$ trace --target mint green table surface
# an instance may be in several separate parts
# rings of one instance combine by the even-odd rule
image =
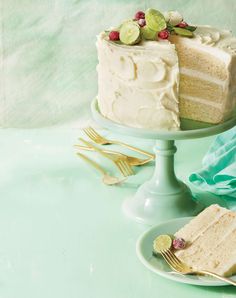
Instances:
[[[135,193],[137,186],[152,176],[153,166],[144,167],[122,187],[107,187],[100,182],[100,175],[75,156],[73,146],[79,136],[84,136],[78,129],[39,129],[25,130],[9,129],[0,131],[1,144],[0,149],[1,162],[0,173],[0,298],[7,298],[145,298],[187,298],[211,297],[218,298],[235,298],[235,287],[200,287],[176,283],[158,276],[151,272],[142,265],[135,254],[136,239],[149,227],[137,223],[127,218],[121,211],[121,206],[124,200]],[[176,173],[184,181],[190,172],[200,167],[201,160],[214,137],[195,140],[177,141],[179,150],[176,154]],[[154,141],[135,139],[119,136],[120,139],[150,150]],[[90,156],[111,169],[111,165],[91,152]]]

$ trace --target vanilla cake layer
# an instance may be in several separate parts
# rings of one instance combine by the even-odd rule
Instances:
[[[177,251],[176,254],[181,260],[191,266],[196,270],[208,270],[224,276],[229,276],[236,273],[236,213],[216,205],[211,205],[176,233],[175,236],[185,239],[187,245],[185,249]]]
[[[213,77],[223,81],[228,79],[229,76],[228,65],[221,59],[214,56],[214,53],[210,54],[205,52],[205,51],[200,49],[196,49],[190,44],[180,43],[185,41],[178,37],[172,38],[172,40],[175,44],[178,55],[180,67],[198,71],[203,73],[208,74]]]
[[[208,123],[216,124],[224,121],[225,117],[226,116],[222,114],[222,105],[221,103],[207,102],[206,99],[199,98],[197,97],[192,97],[184,94],[180,97],[179,102],[179,106],[181,117],[184,118],[200,121]]]
[[[194,72],[192,75],[188,74],[189,75],[183,74],[180,69],[180,79],[179,92],[184,98],[184,95],[188,95],[194,97],[201,97],[209,101],[216,103],[221,103],[227,94],[227,88],[225,88],[225,85],[220,84],[213,81],[207,80],[200,77],[194,77]]]

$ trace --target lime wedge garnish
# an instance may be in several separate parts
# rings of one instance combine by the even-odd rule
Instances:
[[[150,29],[154,31],[159,32],[165,29],[167,25],[165,19],[165,17],[157,10],[153,9],[149,8],[151,9],[147,9],[147,10],[145,13],[146,24]]]
[[[137,22],[130,21],[126,21],[128,22],[123,23],[120,29],[120,39],[122,43],[129,45],[133,45],[139,42],[140,40],[140,28]]]
[[[157,38],[157,32],[150,29],[149,27],[145,26],[146,27],[142,27],[141,30],[142,37],[147,40],[156,40]]]
[[[173,27],[174,30],[176,34],[183,36],[189,37],[193,37],[193,32],[183,28]]]
[[[159,253],[163,250],[166,250],[171,248],[172,246],[172,240],[171,236],[167,235],[160,235],[156,238],[155,239],[153,243],[153,252],[155,253]]]

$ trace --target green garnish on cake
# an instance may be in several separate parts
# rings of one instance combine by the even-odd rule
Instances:
[[[138,43],[143,40],[161,40],[168,39],[170,35],[179,35],[187,37],[194,37],[193,31],[195,31],[197,27],[190,26],[184,21],[182,16],[179,12],[175,11],[169,11],[163,14],[159,11],[155,9],[150,8],[145,11],[138,11],[135,15],[133,19],[126,21],[119,26],[117,30],[108,31],[109,39],[116,42],[118,41],[124,44],[129,45],[134,45]]]

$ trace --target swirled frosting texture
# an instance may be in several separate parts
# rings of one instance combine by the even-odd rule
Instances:
[[[99,106],[103,115],[112,120],[132,127],[156,129],[179,129],[180,123],[179,119],[178,98],[178,87],[179,77],[178,60],[174,45],[171,45],[168,41],[162,42],[149,41],[141,43],[137,46],[124,46],[108,41],[105,34],[99,34],[97,44],[99,63],[97,67],[98,75],[98,96]]]
[[[232,36],[231,32],[227,30],[221,30],[214,28],[210,26],[198,26],[195,32],[194,33],[195,37],[191,40],[200,44],[205,45],[211,46],[224,51],[227,53],[236,55],[236,38]]]

